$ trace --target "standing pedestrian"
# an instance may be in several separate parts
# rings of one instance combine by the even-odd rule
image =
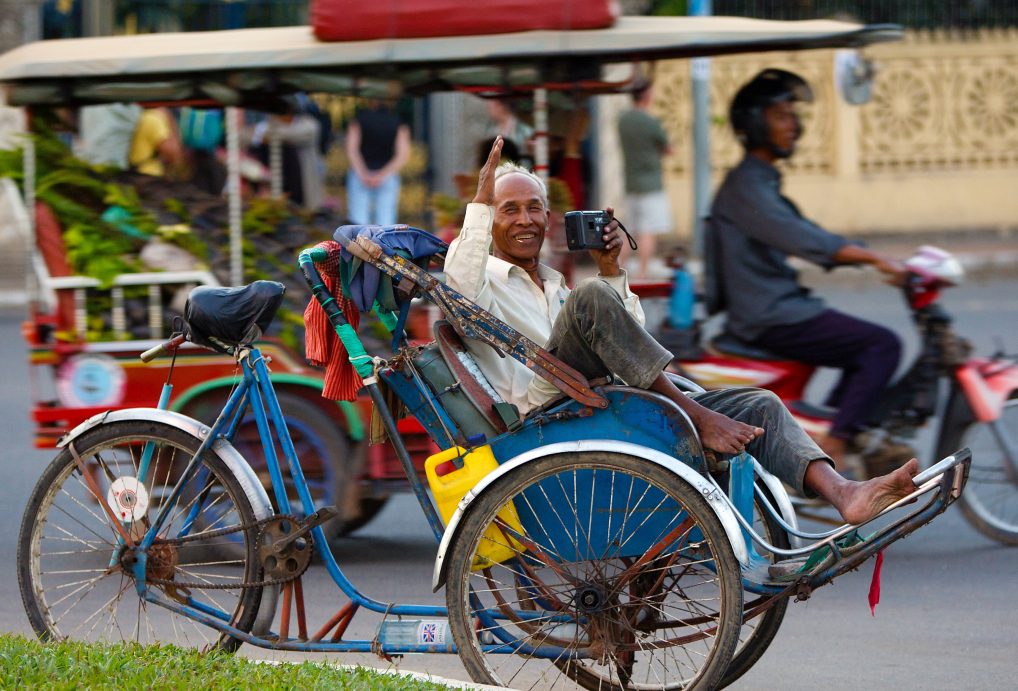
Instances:
[[[489,143],[493,142],[495,138],[501,136],[509,151],[515,150],[518,154],[509,160],[519,163],[524,162],[529,164],[531,160],[531,143],[534,136],[534,130],[531,126],[519,119],[509,101],[501,99],[491,99],[485,102],[489,118],[489,122],[485,130],[485,136]],[[488,149],[485,149],[485,157]]]
[[[398,114],[383,103],[375,101],[362,108],[358,108],[352,121],[348,124],[346,136],[346,151],[350,165],[347,180],[348,217],[353,224],[393,225],[397,223],[398,207],[401,183],[400,172],[409,159],[411,145],[409,127],[400,121]]]
[[[620,115],[617,125],[624,159],[624,175],[628,221],[640,241],[638,278],[647,278],[650,260],[655,256],[657,236],[669,232],[672,226],[670,204],[664,191],[662,173],[662,157],[671,153],[671,148],[665,131],[660,121],[648,111],[653,97],[651,82],[644,81],[638,84],[632,95],[633,107]]]

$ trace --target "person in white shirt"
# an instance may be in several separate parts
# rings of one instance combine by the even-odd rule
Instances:
[[[503,140],[499,136],[479,174],[477,194],[468,206],[462,231],[449,247],[444,268],[449,285],[592,380],[611,373],[631,385],[663,394],[685,412],[696,427],[705,448],[728,455],[748,451],[776,476],[805,494],[818,494],[832,503],[849,523],[863,522],[912,490],[911,478],[919,471],[915,460],[888,475],[861,482],[848,481],[834,470],[833,463],[797,424],[774,394],[760,389],[740,388],[688,395],[677,389],[663,369],[673,357],[643,329],[643,312],[617,260],[624,240],[615,220],[605,229],[605,250],[590,250],[600,272],[570,291],[562,275],[538,261],[550,215],[544,182],[530,171],[513,164],[499,165]],[[557,389],[513,358],[502,358],[486,344],[469,341],[468,346],[495,390],[524,414],[560,395]]]

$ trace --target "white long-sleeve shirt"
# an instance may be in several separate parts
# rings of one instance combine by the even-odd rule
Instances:
[[[538,273],[544,284],[543,292],[523,269],[490,254],[494,209],[484,204],[470,203],[467,208],[463,228],[448,250],[444,267],[447,284],[542,347],[548,343],[554,323],[570,291],[562,274],[543,264],[539,264]],[[468,339],[466,345],[492,386],[506,401],[516,405],[522,415],[559,395],[559,390],[518,361],[508,356],[502,358],[489,345]],[[627,310],[642,326],[644,314],[638,298],[629,288],[627,277],[624,270],[620,276],[601,277],[619,293]]]

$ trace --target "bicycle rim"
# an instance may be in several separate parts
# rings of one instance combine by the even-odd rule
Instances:
[[[138,540],[167,499],[171,487],[198,447],[199,441],[175,428],[156,423],[129,421],[101,426],[77,439],[74,445],[88,477],[66,448],[50,465],[37,485],[27,507],[19,541],[18,572],[23,601],[34,629],[41,638],[176,644],[182,647],[235,650],[241,642],[140,598],[131,572],[130,551],[106,507],[116,512],[128,511],[123,528]],[[204,610],[248,632],[257,613],[261,589],[237,587],[258,580],[255,528],[223,532],[255,522],[251,505],[239,484],[221,461],[207,453],[196,477],[171,506],[168,519],[148,555],[147,581],[162,595]],[[149,471],[140,479],[139,468],[146,446],[152,450]],[[129,501],[116,498],[125,491],[135,496]]]

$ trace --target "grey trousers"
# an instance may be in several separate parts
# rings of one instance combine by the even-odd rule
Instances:
[[[546,349],[590,379],[613,375],[638,388],[648,389],[674,357],[661,345],[627,312],[620,296],[603,280],[592,278],[583,281],[571,292],[553,326]],[[811,494],[802,484],[809,462],[821,460],[834,464],[792,417],[774,392],[753,388],[736,388],[689,394],[690,398],[705,407],[735,420],[765,429],[765,433],[749,444],[746,451],[757,459],[763,467],[799,492]]]

